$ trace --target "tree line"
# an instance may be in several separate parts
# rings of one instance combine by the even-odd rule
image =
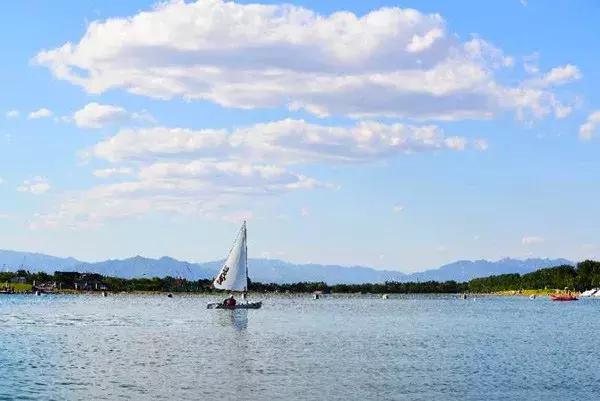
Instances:
[[[567,289],[571,290],[582,291],[593,288],[600,288],[600,262],[588,260],[576,264],[576,266],[566,265],[540,269],[526,274],[506,274],[473,279],[468,282],[469,291],[483,293],[512,290],[531,289]]]
[[[328,285],[324,282],[301,282],[289,284],[265,283],[249,281],[249,290],[259,292],[309,293],[317,291],[339,293],[462,293],[466,292],[479,293],[488,293],[502,291],[528,289],[567,289],[581,291],[592,288],[600,287],[600,262],[587,260],[574,266],[566,265],[540,269],[527,274],[505,274],[473,279],[467,282],[448,281],[444,282],[431,281],[421,282],[396,282]],[[89,273],[69,272],[56,272],[52,274],[41,272],[30,272],[26,270],[19,270],[15,272],[0,272],[0,286],[11,282],[16,278],[23,278],[26,283],[39,285],[50,284],[58,289],[105,290],[120,292],[144,291],[151,292],[213,292],[211,279],[191,280],[173,277],[133,278],[129,279]]]

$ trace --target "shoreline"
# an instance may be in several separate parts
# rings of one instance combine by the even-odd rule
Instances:
[[[542,297],[546,297],[552,294],[556,294],[567,293],[563,290],[549,289],[531,289],[527,290],[508,290],[492,292],[476,293],[471,292],[457,293],[442,293],[434,292],[430,293],[416,292],[364,293],[340,292],[333,292],[329,294],[320,294],[321,297],[340,296],[348,296],[355,297],[360,296],[381,298],[385,295],[391,296],[396,295],[403,295],[452,296],[461,297],[466,296],[470,298],[475,297],[488,297],[493,296],[508,297],[512,296],[519,297],[528,297],[532,295]],[[49,291],[47,292],[39,289],[40,295],[52,295],[97,296],[101,297],[106,296],[124,295],[141,296],[145,296],[202,297],[206,296],[221,297],[226,296],[227,292],[159,291],[81,291],[67,289],[63,290]],[[254,298],[262,296],[285,296],[289,297],[298,296],[313,296],[315,292],[285,292],[269,291],[267,292],[247,292],[248,296]],[[17,291],[13,293],[0,293],[0,295],[36,295],[36,291]],[[572,295],[579,297],[581,292],[575,291],[571,291]]]

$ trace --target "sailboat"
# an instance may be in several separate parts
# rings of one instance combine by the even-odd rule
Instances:
[[[246,222],[244,221],[233,245],[222,267],[213,282],[213,287],[217,289],[239,292],[245,295],[248,289],[247,243],[247,235]],[[262,302],[246,302],[242,303],[237,303],[233,306],[222,303],[208,303],[207,309],[258,309],[262,306]]]

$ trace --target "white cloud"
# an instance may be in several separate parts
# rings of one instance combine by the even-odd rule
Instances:
[[[49,109],[45,108],[41,108],[37,110],[30,112],[28,116],[29,119],[35,119],[48,118],[52,116],[54,114]]]
[[[7,111],[5,115],[7,119],[15,119],[19,117],[20,116],[20,112],[17,110],[13,109],[8,111]]]
[[[302,207],[300,211],[300,215],[303,217],[309,217],[310,215],[310,209],[307,207]]]
[[[123,129],[114,136],[100,142],[85,153],[88,160],[101,159],[112,166],[94,170],[94,176],[108,179],[118,176],[127,176],[125,181],[103,184],[75,193],[64,199],[56,211],[39,215],[32,224],[37,228],[59,225],[78,227],[97,226],[109,219],[138,216],[153,212],[211,215],[232,213],[256,199],[295,191],[336,187],[300,173],[288,170],[288,167],[319,163],[366,163],[413,152],[452,150],[460,151],[474,144],[462,137],[447,137],[439,127],[433,125],[419,126],[400,124],[385,124],[365,121],[346,127],[318,125],[301,120],[288,119],[229,130],[193,130],[180,128],[148,127]],[[306,216],[310,212],[305,208],[300,212]]]
[[[498,81],[496,70],[512,66],[514,60],[483,39],[477,38],[464,42],[447,29],[444,19],[438,14],[425,14],[413,9],[381,8],[360,17],[346,10],[323,16],[309,9],[290,5],[241,4],[217,0],[205,0],[192,3],[180,1],[163,2],[150,11],[144,11],[127,18],[114,18],[90,23],[84,35],[78,42],[39,52],[35,60],[50,69],[55,76],[81,86],[89,93],[101,93],[113,88],[121,88],[135,94],[167,99],[175,97],[208,100],[224,106],[237,108],[282,107],[306,110],[316,115],[383,116],[452,120],[472,118],[489,118],[507,109],[538,118],[551,114],[554,108],[550,102],[556,102],[554,94],[545,88],[527,88],[528,82],[515,83],[515,79],[508,79],[512,86],[506,86]],[[555,83],[564,82],[568,73],[557,71],[547,77]]]
[[[560,85],[568,83],[577,80],[581,79],[582,75],[578,67],[571,64],[567,64],[567,65],[556,67],[550,70],[543,78],[544,83],[548,85]]]
[[[539,68],[539,53],[533,53],[531,54],[523,57],[523,69],[529,74],[535,74],[539,73],[540,69]]]
[[[445,32],[440,28],[434,28],[423,35],[415,34],[413,35],[411,40],[406,47],[406,51],[413,53],[417,53],[422,52],[431,47],[435,41],[443,37]]]
[[[244,157],[286,163],[296,163],[320,161],[341,162],[363,162],[385,158],[404,153],[441,150],[464,150],[470,143],[466,138],[453,136],[447,138],[441,129],[433,125],[417,126],[401,124],[387,124],[365,121],[346,127],[327,126],[314,124],[301,120],[286,119],[279,121],[235,129],[230,132],[223,130],[195,130],[159,127],[122,130],[114,136],[94,146],[86,152],[87,156],[103,159],[111,162],[140,161],[175,158],[180,159],[220,159]],[[482,148],[476,143],[475,148]]]
[[[78,127],[89,128],[100,128],[105,125],[126,121],[129,115],[126,110],[120,107],[109,105],[104,105],[93,102],[88,104],[73,114],[73,120]]]
[[[51,187],[45,178],[40,176],[36,176],[31,180],[25,180],[18,188],[17,186],[17,191],[30,193],[34,195],[40,195],[46,193]]]
[[[100,178],[106,178],[114,176],[123,175],[130,175],[134,172],[131,168],[125,167],[121,167],[119,168],[110,168],[100,169],[94,170],[93,175]]]
[[[326,186],[311,178],[302,175],[289,172],[281,168],[265,165],[252,165],[241,162],[222,162],[216,163],[200,161],[187,163],[157,163],[142,167],[134,180],[96,186],[88,190],[77,192],[62,200],[56,211],[37,215],[31,223],[32,229],[59,227],[85,228],[102,226],[105,221],[140,216],[151,213],[169,213],[227,218],[239,213],[239,205],[244,204],[248,206],[252,198]]]
[[[476,139],[474,142],[474,146],[477,150],[482,151],[486,151],[489,147],[489,146],[488,142],[484,139]]]
[[[131,113],[121,107],[93,102],[87,104],[81,109],[75,112],[72,119],[78,127],[87,128],[100,128],[107,125],[117,124],[129,122],[133,120],[138,120],[153,121],[153,117],[146,112],[136,113]]]
[[[600,109],[590,114],[587,119],[586,122],[579,127],[579,137],[583,140],[588,140],[592,139],[595,134],[600,126]]]
[[[521,243],[524,245],[533,245],[542,243],[546,240],[542,237],[538,236],[526,236],[522,238]]]
[[[253,219],[255,214],[251,211],[247,210],[238,210],[240,211],[235,211],[229,212],[221,216],[223,220],[236,224],[240,223],[243,221],[249,221]]]
[[[399,213],[403,212],[405,208],[404,206],[400,204],[397,204],[393,206],[392,211],[395,213]]]
[[[316,180],[297,174],[289,172],[282,168],[270,165],[254,165],[236,161],[218,162],[197,161],[187,163],[173,162],[160,162],[141,168],[138,175],[142,181],[148,183],[174,183],[178,185],[192,187],[198,184],[204,189],[217,190],[231,194],[235,193],[250,194],[262,194],[299,189],[309,189],[321,185]]]

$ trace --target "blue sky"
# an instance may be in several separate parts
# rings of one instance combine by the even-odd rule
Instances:
[[[600,58],[598,48],[600,5],[594,1],[386,1],[261,3],[202,0],[197,3],[136,1],[18,2],[2,4],[0,42],[4,55],[0,104],[0,225],[0,247],[96,260],[140,254],[153,257],[165,255],[195,261],[223,258],[243,217],[248,219],[250,255],[304,262],[358,264],[412,271],[459,259],[541,256],[578,259],[600,257],[598,229],[600,102]]]

